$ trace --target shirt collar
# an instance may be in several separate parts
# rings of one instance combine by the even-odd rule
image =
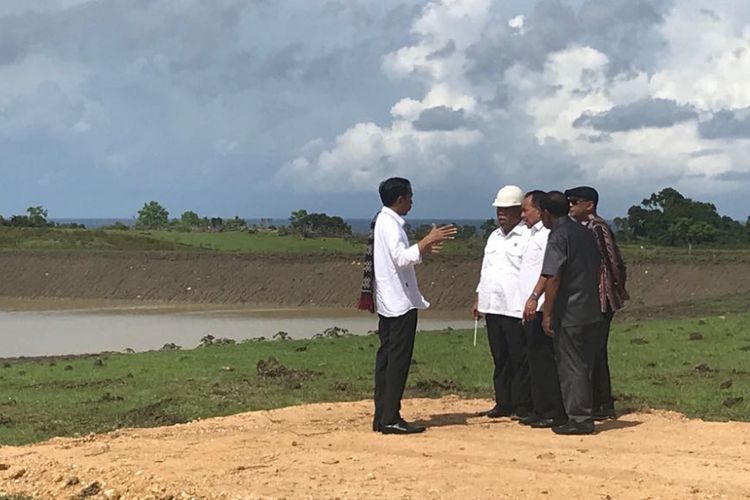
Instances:
[[[381,211],[381,213],[387,214],[391,216],[393,218],[403,227],[406,223],[406,221],[398,214],[393,210],[391,208],[387,207],[384,206]]]
[[[521,221],[507,234],[505,234],[502,229],[503,228],[498,228],[497,230],[501,236],[507,238],[515,234],[522,234],[525,223]]]
[[[533,235],[540,231],[545,227],[542,221],[540,220],[530,228],[530,229]]]

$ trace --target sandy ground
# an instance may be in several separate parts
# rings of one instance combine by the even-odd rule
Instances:
[[[38,498],[183,498],[237,499],[248,498],[532,498],[669,499],[750,498],[750,423],[709,423],[668,412],[632,414],[598,425],[595,436],[557,436],[547,430],[532,430],[507,419],[491,421],[476,414],[490,405],[490,401],[450,398],[405,400],[403,413],[430,426],[424,434],[412,436],[385,436],[371,432],[370,401],[338,404],[320,404],[249,413],[154,429],[123,430],[76,439],[58,438],[31,446],[0,448],[0,492],[22,492]]]

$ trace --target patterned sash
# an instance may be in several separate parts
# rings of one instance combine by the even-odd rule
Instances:
[[[370,231],[368,237],[366,250],[363,262],[363,275],[361,289],[361,293],[357,305],[357,309],[369,311],[371,313],[375,313],[375,308],[373,296],[373,292],[375,279],[374,270],[374,231],[377,218],[380,212],[372,219],[370,226]]]

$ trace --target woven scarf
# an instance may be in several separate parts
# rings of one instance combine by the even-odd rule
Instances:
[[[379,211],[372,220],[370,226],[366,249],[363,261],[363,275],[361,289],[361,293],[357,305],[358,310],[365,310],[374,313],[375,309],[373,294],[375,278],[374,269],[374,231],[377,218],[380,213]]]
[[[602,259],[600,270],[600,300],[602,312],[614,312],[624,307],[625,301],[629,299],[629,295],[626,289],[626,266],[615,240],[614,235],[605,221],[601,218],[591,216],[586,226],[594,232]]]

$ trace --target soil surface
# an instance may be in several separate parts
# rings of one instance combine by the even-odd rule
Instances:
[[[490,420],[477,414],[491,405],[487,400],[464,400],[451,396],[440,399],[405,400],[403,414],[428,426],[426,433],[413,436],[385,436],[371,431],[371,401],[313,405],[242,414],[153,429],[128,429],[80,438],[58,438],[35,445],[0,448],[0,492],[30,494],[37,498],[199,498],[222,499],[257,498],[510,498],[690,499],[750,497],[750,423],[709,423],[668,412],[630,414],[597,425],[595,436],[558,436],[547,430],[534,430],[506,419]]]
[[[7,302],[26,303],[31,299],[48,303],[62,299],[75,300],[81,303],[89,301],[107,301],[126,304],[165,305],[197,304],[262,308],[352,308],[358,297],[362,272],[361,259],[338,256],[271,256],[221,253],[205,254],[170,252],[18,251],[0,251],[0,266],[3,270],[3,278],[0,282],[0,306]],[[629,265],[629,288],[632,298],[629,307],[658,306],[687,301],[750,293],[750,281],[736,278],[750,275],[750,262],[725,262],[700,264],[656,262]],[[431,303],[433,311],[461,311],[462,315],[470,308],[481,264],[480,260],[461,257],[447,258],[430,256],[417,268],[421,291]]]

